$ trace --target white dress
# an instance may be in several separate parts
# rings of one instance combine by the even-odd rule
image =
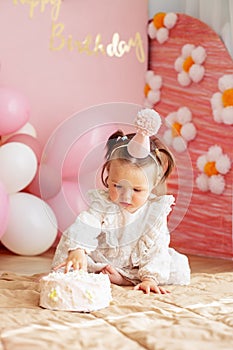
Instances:
[[[154,278],[158,285],[167,284],[178,284],[185,285],[190,283],[190,271],[188,259],[185,255],[181,254],[169,247],[170,237],[167,225],[167,217],[171,209],[171,205],[174,204],[174,197],[170,195],[157,196],[152,194],[146,203],[134,213],[130,213],[108,199],[108,192],[104,190],[91,190],[89,194],[91,204],[88,210],[81,212],[74,223],[64,232],[57,247],[52,265],[54,267],[66,260],[69,251],[79,248],[85,249],[88,255],[88,272],[97,272],[107,265],[111,265],[127,279],[136,284],[146,277]]]

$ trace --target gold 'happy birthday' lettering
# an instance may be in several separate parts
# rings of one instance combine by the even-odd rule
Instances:
[[[82,41],[74,39],[72,35],[64,36],[64,31],[65,25],[62,23],[52,23],[52,30],[50,40],[50,49],[53,51],[58,51],[62,50],[66,48],[69,51],[77,50],[79,54],[80,53],[85,53],[90,56],[92,55],[96,55],[100,53],[107,56],[112,57],[121,57],[125,54],[130,52],[132,47],[134,47],[136,56],[139,62],[142,63],[145,61],[145,54],[142,40],[139,32],[136,33],[134,38],[130,38],[127,42],[123,40],[120,40],[120,36],[118,33],[114,33],[112,37],[112,41],[106,45],[103,44],[101,40],[102,39],[100,34],[97,34],[94,39],[89,33]]]
[[[32,18],[34,17],[35,11],[37,9],[42,13],[44,13],[45,9],[46,9],[47,5],[51,5],[51,19],[52,21],[56,21],[58,18],[60,13],[61,3],[62,0],[13,0],[13,4],[16,5],[20,4],[23,5],[28,5],[29,9],[29,17]]]
[[[85,53],[90,56],[99,54],[106,55],[109,57],[117,57],[119,58],[130,52],[132,48],[135,48],[135,53],[138,60],[141,63],[145,62],[145,54],[143,44],[140,33],[136,31],[135,37],[131,38],[127,41],[121,40],[118,32],[113,34],[111,42],[106,45],[103,44],[101,34],[97,34],[94,38],[90,33],[82,41],[74,39],[72,35],[65,36],[64,34],[65,24],[57,22],[60,12],[62,0],[12,0],[14,5],[27,5],[29,10],[29,16],[32,20],[37,9],[40,13],[44,13],[48,5],[51,7],[51,14],[52,28],[50,38],[50,50],[55,51],[59,51],[65,49],[71,51],[75,50],[79,53]]]

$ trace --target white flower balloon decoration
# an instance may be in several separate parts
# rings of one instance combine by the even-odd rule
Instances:
[[[147,108],[151,108],[160,101],[161,92],[160,91],[162,84],[162,79],[160,75],[156,75],[152,70],[148,70],[146,73],[145,79],[144,94],[145,95],[144,106]]]
[[[175,13],[167,13],[161,12],[156,14],[155,15],[150,23],[149,22],[148,29],[148,35],[151,39],[155,39],[161,44],[162,44],[167,41],[169,37],[169,33],[170,29],[174,27],[177,21],[178,17]]]
[[[220,194],[225,190],[225,184],[224,175],[228,173],[231,167],[231,163],[230,158],[225,153],[224,155],[221,146],[215,145],[209,148],[207,153],[200,156],[197,160],[197,167],[202,173],[196,178],[196,182],[197,186],[201,191],[205,192],[209,191],[215,194]]]
[[[205,69],[203,65],[206,58],[206,50],[201,46],[196,46],[192,44],[187,44],[182,47],[181,56],[178,57],[175,62],[174,67],[178,74],[177,78],[180,85],[185,86],[189,86],[192,82],[199,83],[203,78],[205,73]]]
[[[213,115],[214,120],[219,123],[223,123],[229,125],[233,125],[233,74],[226,74],[219,78],[218,83],[219,92],[214,93],[212,96],[211,100],[211,104]]]
[[[197,131],[195,126],[192,121],[192,114],[189,108],[185,107],[181,107],[175,112],[169,113],[165,119],[166,126],[169,128],[165,132],[163,136],[164,140],[168,146],[172,146],[177,152],[184,152],[187,148],[189,141],[193,140],[196,136]]]

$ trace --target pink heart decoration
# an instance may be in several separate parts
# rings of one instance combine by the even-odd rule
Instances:
[[[220,38],[209,26],[197,19],[184,14],[177,14],[177,21],[174,27],[170,29],[168,39],[162,44],[155,38],[149,40],[149,70],[156,75],[160,75],[162,79],[160,101],[153,106],[164,118],[169,114],[175,112],[182,107],[186,107],[192,112],[192,121],[197,131],[195,138],[187,143],[187,149],[183,152],[175,151],[171,144],[170,148],[174,153],[177,164],[177,169],[168,182],[168,192],[175,194],[177,203],[169,219],[169,225],[171,233],[171,245],[185,253],[233,259],[232,240],[232,145],[233,123],[233,61]],[[219,168],[223,167],[223,173],[216,171],[217,162],[213,161],[204,166],[207,191],[200,190],[197,184],[197,179],[201,172],[197,165],[198,158],[205,155],[209,148],[216,145],[214,157],[217,157],[216,150],[221,148],[225,158],[230,165],[230,169],[224,168],[224,162],[220,164]],[[220,190],[214,181],[213,173],[222,176],[224,190]],[[181,85],[177,78],[179,73],[175,68],[175,63],[181,70],[181,80],[185,85]],[[191,67],[194,74],[194,80],[188,74]],[[227,119],[222,118],[224,108],[227,115]],[[213,187],[208,188],[209,180],[214,183]],[[210,101],[217,92],[214,103]],[[175,62],[181,55],[183,51],[184,57]],[[193,55],[189,53],[191,49],[195,50]],[[213,193],[210,188],[222,194]],[[209,171],[211,178],[205,174]],[[162,127],[166,132],[167,126]],[[213,103],[215,107],[215,113],[213,109]],[[184,46],[188,44],[192,46]]]

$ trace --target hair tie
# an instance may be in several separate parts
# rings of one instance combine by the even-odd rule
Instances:
[[[129,138],[125,135],[121,137],[121,140],[124,141],[128,139]]]
[[[155,110],[147,108],[139,111],[135,120],[135,124],[137,129],[135,136],[132,138],[128,144],[127,149],[130,155],[135,158],[143,158],[147,157],[150,153],[150,136],[155,135],[158,131],[161,125],[161,118],[159,114]]]
[[[123,136],[118,136],[116,140],[116,142],[123,141],[127,140],[129,138],[125,135]]]

